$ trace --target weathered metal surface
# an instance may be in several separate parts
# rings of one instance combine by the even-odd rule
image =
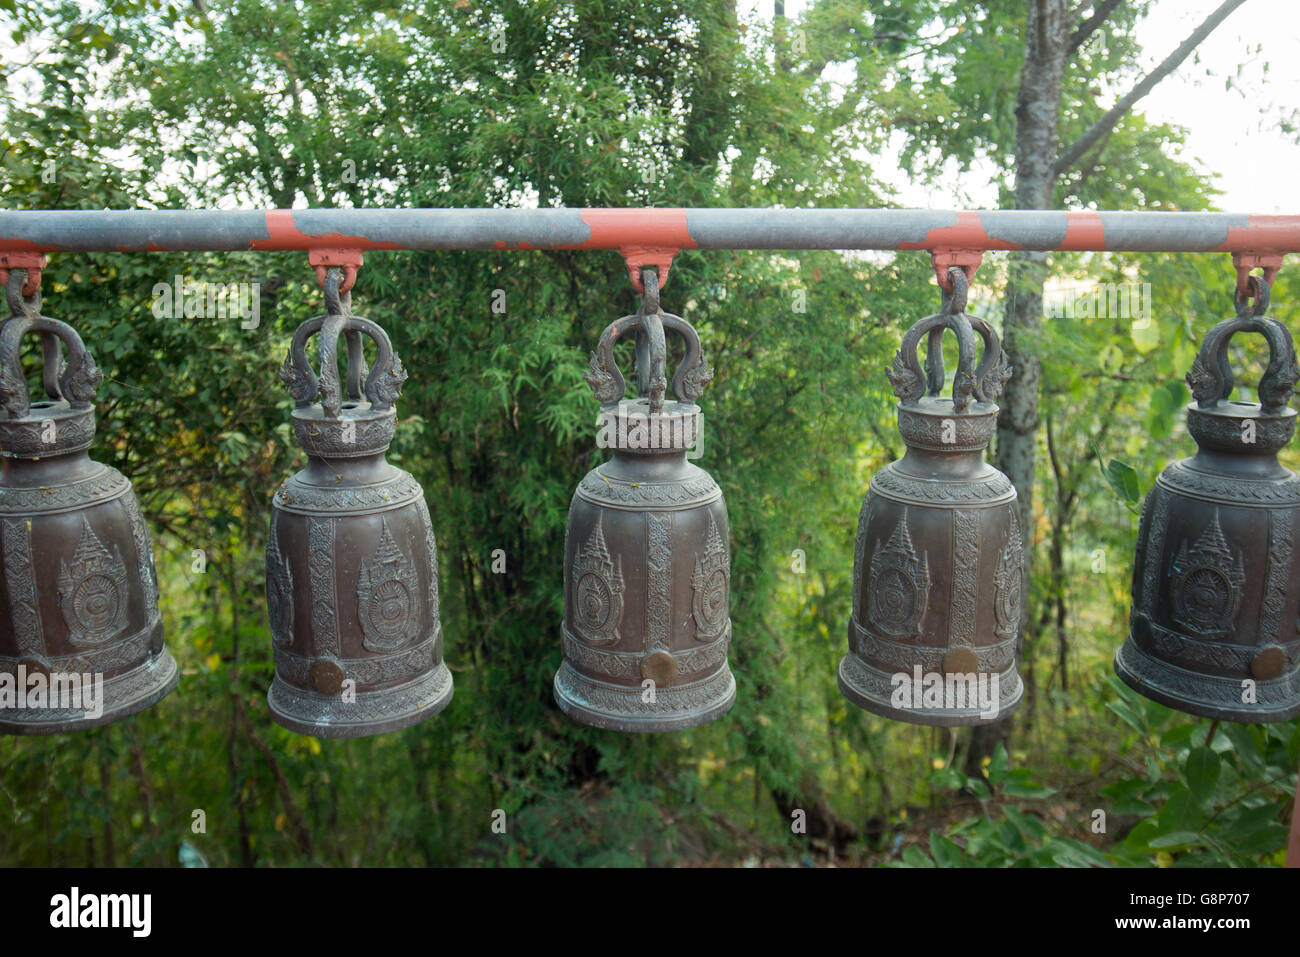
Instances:
[[[24,297],[20,291],[27,279],[22,270],[14,269],[5,287],[11,314],[0,329],[0,666],[0,731],[17,734],[47,734],[104,725],[141,711],[167,695],[178,683],[178,666],[165,648],[152,549],[147,527],[128,480],[115,470],[88,458],[95,431],[93,402],[102,374],[75,331],[65,323],[40,315],[40,294]],[[41,337],[45,399],[32,403],[21,365],[21,344],[28,334]]]
[[[346,294],[340,297],[338,272],[331,272],[325,285],[329,314],[307,321],[297,330],[281,374],[297,404],[292,416],[296,438],[308,456],[308,466],[285,482],[274,496],[267,560],[267,597],[276,668],[268,700],[273,719],[292,730],[319,737],[358,737],[404,728],[436,715],[452,700],[453,680],[444,662],[439,607],[437,548],[423,491],[411,475],[387,463],[385,455],[397,426],[394,402],[407,376],[384,331],[372,321],[351,315]],[[343,335],[348,347],[346,395],[337,373],[337,343]],[[319,335],[320,376],[311,368],[306,355],[307,339]],[[364,368],[361,336],[371,338],[377,349],[374,369]]]
[[[1300,216],[1197,212],[1085,212],[998,210],[961,211],[866,209],[546,209],[409,209],[0,211],[0,251],[101,251],[377,249],[703,249],[1058,250],[1280,253],[1300,251]]]
[[[1283,325],[1264,316],[1269,285],[1254,276],[1257,295],[1253,309],[1238,296],[1239,315],[1216,325],[1207,335],[1187,380],[1195,400],[1187,406],[1188,430],[1199,446],[1196,455],[1171,464],[1162,472],[1143,505],[1133,579],[1130,635],[1116,654],[1115,670],[1125,682],[1147,697],[1191,714],[1242,722],[1282,721],[1300,713],[1300,478],[1278,462],[1277,455],[1294,435],[1296,411],[1286,406],[1299,375],[1291,335]],[[1271,359],[1258,387],[1260,402],[1232,401],[1233,377],[1226,352],[1230,338],[1238,332],[1258,332],[1268,341]]]
[[[571,718],[597,727],[623,731],[665,731],[697,726],[724,714],[734,703],[735,683],[726,659],[731,637],[729,524],[722,492],[711,477],[686,459],[700,432],[702,419],[697,401],[712,373],[703,358],[697,333],[686,320],[659,310],[657,273],[643,272],[645,295],[641,313],[616,320],[603,332],[586,377],[602,407],[601,446],[612,450],[612,457],[583,478],[572,500],[566,533],[562,635],[563,662],[553,681],[556,702]],[[635,332],[637,347],[637,400],[624,399],[625,384],[612,353],[616,339]],[[684,336],[687,351],[672,380],[675,400],[667,400],[665,329]]]
[[[848,624],[849,649],[839,666],[839,688],[853,703],[872,712],[911,723],[950,726],[986,724],[1004,717],[1018,707],[1024,690],[1014,660],[1023,599],[1022,538],[1016,515],[1016,491],[1007,477],[984,461],[983,454],[997,422],[996,399],[1010,374],[995,333],[983,320],[963,314],[968,283],[961,267],[948,272],[955,291],[944,296],[944,310],[917,323],[906,334],[888,375],[899,401],[898,424],[908,451],[873,477],[860,514],[855,554],[852,614]],[[947,328],[958,336],[959,358],[951,399],[940,396],[945,380],[940,339]],[[917,359],[917,348],[924,337],[930,341],[924,374]],[[982,360],[975,364],[976,333],[985,341]]]

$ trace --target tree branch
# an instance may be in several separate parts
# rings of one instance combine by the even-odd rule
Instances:
[[[1134,105],[1155,87],[1161,80],[1178,67],[1195,48],[1225,19],[1246,0],[1225,0],[1175,51],[1125,95],[1099,120],[1072,145],[1059,156],[1053,167],[1054,174],[1058,176],[1073,165],[1102,136],[1112,130]]]
[[[1091,16],[1080,24],[1072,33],[1067,43],[1065,55],[1068,58],[1092,35],[1097,31],[1113,11],[1122,4],[1123,0],[1105,0],[1096,5]]]

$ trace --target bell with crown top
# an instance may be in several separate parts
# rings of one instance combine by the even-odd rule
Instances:
[[[177,686],[179,668],[165,647],[152,548],[144,518],[129,481],[116,470],[90,459],[88,451],[95,435],[94,399],[102,374],[75,331],[66,323],[41,315],[39,293],[23,297],[24,271],[14,270],[5,287],[12,316],[0,325],[0,710],[0,733],[45,734],[99,726],[132,715],[154,704]],[[22,345],[28,336],[38,336],[42,347],[44,399],[32,403],[21,362]]]
[[[1241,722],[1283,721],[1300,713],[1300,477],[1279,463],[1278,454],[1294,437],[1296,411],[1287,405],[1300,372],[1290,334],[1284,325],[1264,315],[1269,295],[1268,283],[1255,276],[1254,304],[1238,296],[1238,315],[1215,325],[1206,336],[1187,379],[1194,400],[1186,408],[1188,431],[1199,447],[1195,455],[1168,465],[1149,492],[1141,514],[1133,579],[1130,633],[1114,658],[1117,675],[1144,696],[1194,715]],[[1258,387],[1258,402],[1232,400],[1234,380],[1228,357],[1228,343],[1239,331],[1262,334],[1269,347],[1269,361]]]
[[[694,727],[719,717],[733,705],[736,688],[726,659],[731,638],[729,524],[721,489],[705,471],[688,461],[688,451],[699,446],[703,419],[696,403],[712,374],[703,358],[697,333],[686,320],[659,310],[657,273],[643,272],[645,295],[640,313],[614,321],[602,334],[586,378],[602,405],[598,446],[611,450],[611,457],[584,477],[573,496],[566,531],[561,666],[554,679],[554,695],[561,709],[573,719],[596,727],[624,731],[663,731]],[[613,356],[616,340],[635,334],[638,398],[624,399],[625,383]],[[664,400],[667,387],[665,330],[683,336],[686,352],[672,380],[676,400]]]

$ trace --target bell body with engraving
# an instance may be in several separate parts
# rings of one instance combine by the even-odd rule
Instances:
[[[1149,493],[1142,511],[1132,586],[1131,632],[1115,657],[1115,672],[1140,694],[1181,711],[1212,718],[1245,722],[1282,721],[1300,713],[1300,477],[1278,463],[1277,454],[1294,435],[1296,411],[1286,406],[1298,374],[1291,336],[1283,325],[1264,316],[1243,316],[1220,323],[1209,333],[1187,379],[1195,400],[1187,406],[1187,428],[1199,447],[1195,455],[1167,466]],[[1229,338],[1238,331],[1260,331],[1270,343],[1271,360],[1258,389],[1261,402],[1230,401],[1234,381],[1225,355]]]
[[[889,375],[900,400],[897,424],[908,449],[903,458],[884,467],[873,477],[859,516],[855,553],[852,614],[848,624],[849,651],[839,666],[839,688],[855,705],[884,716],[917,724],[953,726],[986,724],[1007,716],[1017,708],[1024,690],[1014,662],[1023,594],[1022,538],[1017,518],[1015,489],[1007,477],[984,461],[983,453],[995,428],[998,408],[994,401],[1010,372],[1003,359],[995,333],[981,320],[956,313],[927,317],[908,331]],[[951,399],[938,395],[944,382],[939,338],[945,326],[958,334],[960,356]],[[915,353],[923,335],[930,335],[930,358],[924,379]],[[973,371],[975,342],[972,327],[986,340],[983,362]]]
[[[613,360],[612,345],[617,336],[638,327],[645,313],[621,319],[606,329],[586,376],[602,405],[599,445],[612,449],[611,458],[584,477],[572,500],[566,531],[562,636],[563,662],[553,681],[556,702],[573,720],[618,731],[665,731],[699,726],[725,713],[735,701],[735,683],[726,658],[731,637],[729,525],[723,494],[709,474],[687,460],[687,451],[697,443],[703,423],[696,400],[712,374],[702,358],[695,330],[682,318],[657,312],[645,318],[650,333],[637,329],[639,399],[623,399],[624,381]],[[677,401],[663,401],[663,329],[680,332],[687,340],[686,355],[673,380]]]
[[[72,327],[34,312],[15,315],[0,326],[0,533],[0,685],[14,696],[0,694],[0,732],[19,734],[46,734],[104,725],[136,713],[154,704],[177,686],[179,669],[164,645],[153,556],[147,526],[128,480],[114,469],[91,460],[87,454],[96,430],[92,400],[102,376]],[[46,401],[31,404],[20,362],[20,341],[28,334],[40,335],[44,348]],[[59,375],[61,343],[67,348],[67,363]],[[43,701],[35,696],[38,685],[44,689]]]
[[[318,737],[358,737],[407,727],[439,713],[452,699],[452,677],[443,660],[436,542],[422,489],[412,476],[384,459],[397,425],[393,404],[406,375],[381,328],[361,317],[333,315],[308,321],[298,331],[281,374],[298,403],[293,413],[294,434],[308,457],[308,466],[285,482],[275,494],[267,556],[268,609],[274,644],[275,676],[267,698],[274,720],[294,731]],[[347,336],[349,348],[349,401],[341,400],[333,349],[341,333]],[[305,339],[320,331],[323,373],[319,380],[306,360]],[[365,375],[360,336],[373,338],[378,352],[375,368]]]

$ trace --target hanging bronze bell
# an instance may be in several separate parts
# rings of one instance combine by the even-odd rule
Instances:
[[[1130,634],[1115,656],[1115,671],[1127,684],[1146,697],[1190,714],[1241,722],[1283,721],[1300,714],[1300,554],[1300,477],[1278,463],[1277,455],[1294,437],[1296,411],[1286,406],[1300,374],[1290,332],[1280,323],[1263,315],[1268,299],[1268,285],[1253,276],[1257,284],[1253,308],[1239,297],[1237,317],[1218,323],[1207,335],[1187,379],[1194,400],[1187,407],[1187,428],[1199,447],[1196,454],[1166,467],[1143,503],[1133,577]],[[1269,344],[1270,360],[1258,387],[1259,403],[1231,400],[1234,381],[1227,354],[1229,341],[1237,332],[1258,332]]]
[[[135,714],[158,701],[178,685],[178,666],[165,647],[150,536],[129,481],[114,469],[88,458],[95,432],[94,397],[103,375],[73,328],[39,313],[39,294],[24,298],[20,290],[26,273],[14,270],[5,286],[12,316],[0,326],[0,547],[3,557],[3,586],[0,590],[0,731],[18,734],[46,734],[98,726]],[[32,404],[21,362],[21,344],[28,334],[40,336],[45,400]]]
[[[383,329],[369,320],[351,315],[346,296],[339,295],[337,272],[326,277],[328,315],[308,320],[297,330],[281,373],[297,405],[291,416],[296,439],[307,455],[308,466],[285,482],[275,495],[267,554],[267,596],[276,672],[267,698],[273,719],[291,730],[318,737],[360,737],[408,727],[440,712],[453,697],[452,677],[443,660],[436,543],[422,489],[410,474],[389,464],[384,457],[396,429],[395,401],[407,376]],[[336,350],[340,335],[347,339],[347,398],[340,389]],[[318,378],[307,360],[306,341],[317,333],[321,372]],[[374,369],[365,369],[363,336],[377,347]]]
[[[723,715],[734,703],[735,683],[726,658],[732,632],[729,611],[730,562],[728,517],[722,493],[712,478],[686,458],[701,435],[701,412],[696,403],[712,374],[702,354],[698,334],[686,320],[659,310],[657,273],[645,270],[643,309],[606,327],[585,377],[602,406],[598,443],[613,455],[583,478],[572,500],[566,531],[561,665],[554,679],[554,695],[561,709],[573,719],[597,727],[622,731],[665,731],[697,726]],[[624,380],[612,353],[617,338],[636,331],[638,399],[624,399]],[[665,329],[678,333],[685,339],[685,354],[672,380],[676,401],[665,401]]]
[[[1023,691],[1015,660],[1023,591],[1022,543],[1016,508],[1016,491],[1008,478],[983,460],[999,411],[995,401],[1010,374],[995,333],[984,321],[963,313],[968,280],[960,269],[952,269],[953,292],[945,295],[943,311],[920,321],[906,333],[888,376],[900,401],[896,419],[907,449],[903,458],[884,467],[873,477],[860,513],[855,553],[852,615],[848,624],[849,651],[839,664],[839,688],[852,703],[877,714],[917,724],[953,726],[986,724],[1004,718],[1018,707]],[[940,396],[945,382],[941,340],[945,328],[955,332],[959,359],[950,399]],[[929,336],[925,376],[917,359],[917,347]],[[984,340],[983,357],[975,367],[976,333]]]

